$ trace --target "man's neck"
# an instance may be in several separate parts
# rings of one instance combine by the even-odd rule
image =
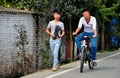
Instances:
[[[58,19],[54,19],[54,20],[56,23],[60,21]]]
[[[87,20],[86,18],[86,22],[89,23],[90,21],[90,16]]]

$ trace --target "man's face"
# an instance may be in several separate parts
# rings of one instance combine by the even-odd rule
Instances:
[[[90,17],[90,13],[87,11],[86,10],[83,14],[83,16],[85,19],[89,19]]]
[[[58,20],[60,19],[60,14],[56,13],[54,13],[54,18]]]

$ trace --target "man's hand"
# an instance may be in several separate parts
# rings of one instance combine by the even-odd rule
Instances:
[[[93,35],[93,38],[96,38],[97,36],[98,35]]]
[[[77,33],[73,32],[72,36],[73,35],[77,35]]]
[[[51,33],[50,36],[53,38],[55,38],[55,35]]]

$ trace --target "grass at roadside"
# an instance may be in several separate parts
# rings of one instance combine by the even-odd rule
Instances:
[[[99,53],[110,52],[111,52],[115,51],[119,49],[119,47],[112,47],[104,50],[100,50],[96,51]]]

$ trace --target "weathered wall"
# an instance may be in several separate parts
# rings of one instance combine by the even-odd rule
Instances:
[[[25,67],[23,63],[29,63],[28,65],[29,67],[27,68],[31,71],[30,72],[34,71],[35,65],[35,47],[36,49],[35,40],[36,40],[35,37],[35,30],[34,30],[36,26],[35,21],[32,14],[28,13],[29,14],[24,14],[12,12],[1,12],[0,15],[0,72],[1,74],[5,74],[15,72],[19,72],[24,71],[24,67]],[[25,52],[25,57],[23,56],[24,54]],[[28,61],[25,61],[26,60]]]
[[[1,9],[0,7],[0,78],[8,78],[8,76],[11,78],[13,78],[11,77],[17,78],[13,76],[20,74],[18,77],[19,78],[20,76],[28,74],[41,69],[42,68],[47,67],[51,67],[52,59],[50,55],[47,54],[50,54],[49,39],[49,35],[46,34],[45,30],[47,26],[47,23],[43,21],[44,19],[45,18],[40,18],[37,14],[29,12],[23,11],[24,10],[8,9],[5,8]],[[66,48],[65,39],[62,43],[62,44],[60,52],[60,60],[63,61],[65,60],[66,56]]]

